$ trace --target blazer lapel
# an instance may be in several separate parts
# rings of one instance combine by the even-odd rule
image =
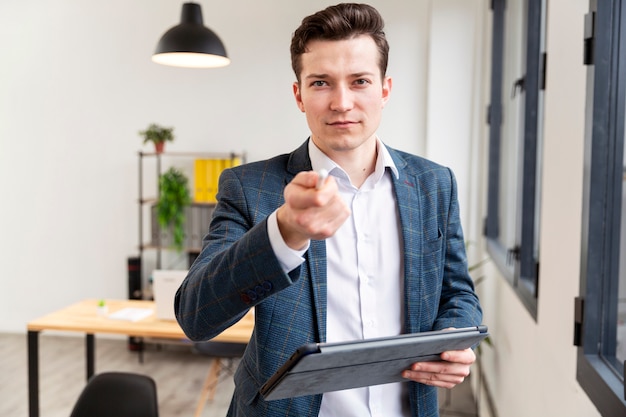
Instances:
[[[312,240],[308,252],[308,264],[310,268],[310,279],[312,294],[315,310],[318,334],[321,342],[326,342],[326,336],[327,288],[327,275],[326,246],[325,241],[316,240]]]
[[[315,310],[317,330],[321,343],[326,341],[326,318],[327,296],[327,273],[326,250],[325,241],[312,240],[309,249],[306,254],[308,268],[306,276],[301,277],[308,280]],[[312,169],[311,163],[308,151],[308,140],[291,154],[288,163],[287,170],[292,176],[286,179],[286,185],[298,172],[310,170]]]
[[[422,295],[421,287],[422,265],[419,255],[422,251],[422,243],[420,230],[422,229],[422,214],[420,209],[421,205],[420,201],[421,195],[417,178],[408,174],[404,167],[406,163],[390,150],[399,172],[399,179],[394,178],[394,186],[398,207],[403,239],[404,283],[404,322],[405,332],[415,332],[420,330],[421,314],[420,303],[408,303],[409,299],[420,300]]]

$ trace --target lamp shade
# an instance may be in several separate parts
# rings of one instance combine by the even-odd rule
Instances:
[[[231,61],[227,56],[225,48],[218,36],[211,30],[203,25],[203,20],[201,6],[195,3],[183,3],[180,24],[169,29],[161,38],[152,57],[152,61],[159,64],[182,67],[199,68],[216,68],[228,65]]]

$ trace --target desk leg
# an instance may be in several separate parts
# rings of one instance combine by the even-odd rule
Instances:
[[[39,331],[28,331],[28,381],[29,413],[29,417],[39,417],[39,372],[38,341]]]
[[[86,334],[86,378],[88,382],[93,375],[94,375],[95,371],[95,340],[93,334]]]

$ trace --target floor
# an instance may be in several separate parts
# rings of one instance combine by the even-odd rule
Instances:
[[[96,371],[120,370],[145,374],[154,378],[157,384],[160,413],[161,417],[193,416],[202,386],[208,372],[212,358],[192,353],[190,346],[148,343],[141,363],[137,353],[129,350],[127,339],[99,337],[96,341]],[[75,336],[47,334],[40,335],[40,417],[67,417],[85,382],[84,338]],[[25,334],[0,334],[0,416],[23,417],[28,416],[27,375],[27,347]],[[476,408],[470,389],[470,382],[466,382],[452,390],[442,390],[440,395],[441,417],[476,417]],[[228,373],[220,379],[214,400],[206,403],[202,416],[207,417],[225,416],[233,388],[232,377]]]

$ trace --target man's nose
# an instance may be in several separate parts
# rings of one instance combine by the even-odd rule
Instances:
[[[348,87],[344,86],[337,86],[333,91],[331,102],[331,110],[335,111],[344,112],[353,108],[354,102],[353,92]]]

